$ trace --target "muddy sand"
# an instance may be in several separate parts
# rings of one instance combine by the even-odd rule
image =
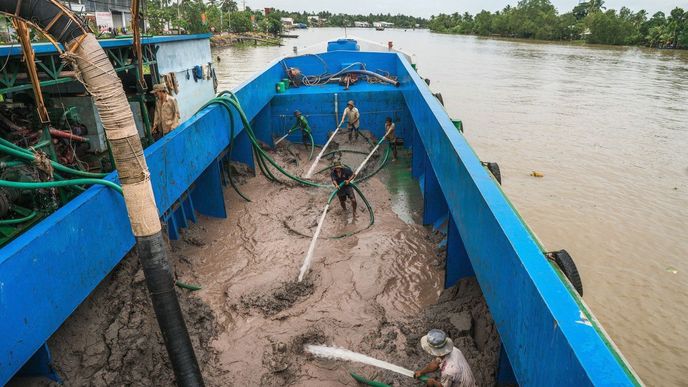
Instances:
[[[500,341],[476,280],[469,278],[442,292],[444,251],[437,247],[443,236],[412,222],[405,222],[395,211],[387,184],[395,177],[385,170],[358,185],[374,208],[375,224],[367,230],[369,216],[359,197],[358,216],[353,220],[350,207],[344,213],[335,199],[330,209],[309,271],[303,283],[296,280],[310,242],[318,217],[331,190],[270,182],[262,176],[237,178],[241,190],[253,201],[245,203],[229,186],[226,191],[227,219],[204,218],[184,232],[182,240],[169,242],[169,257],[178,280],[203,286],[201,291],[177,290],[207,386],[257,385],[270,386],[296,385],[303,386],[357,385],[347,372],[351,371],[394,385],[419,385],[411,379],[372,367],[316,358],[304,353],[303,344],[321,344],[342,347],[412,369],[423,367],[431,358],[420,349],[419,338],[432,328],[440,328],[449,333],[470,364],[480,386],[494,385]],[[68,386],[143,385],[174,385],[173,375],[145,287],[144,278],[136,256],[130,253],[49,340],[56,369]],[[310,166],[303,145],[281,144],[274,159],[300,176]],[[356,167],[365,156],[343,153],[341,162]],[[370,149],[366,143],[347,144],[344,137],[337,139],[343,149]],[[396,169],[408,167],[408,156],[402,151]],[[328,240],[330,236],[366,229],[346,238]],[[366,170],[370,173],[380,161],[377,157]],[[327,182],[327,171],[314,179]]]

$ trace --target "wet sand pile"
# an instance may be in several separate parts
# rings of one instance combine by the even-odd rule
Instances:
[[[431,328],[441,328],[449,333],[466,356],[480,385],[493,385],[499,349],[497,333],[475,280],[465,280],[453,288],[442,292],[444,274],[436,235],[422,226],[402,221],[393,210],[392,196],[378,175],[358,185],[375,208],[375,226],[342,240],[326,237],[366,228],[369,218],[359,198],[358,217],[352,218],[350,206],[344,213],[335,199],[330,210],[310,270],[303,282],[296,282],[310,239],[296,234],[290,227],[310,236],[331,189],[278,185],[259,176],[247,180],[240,188],[252,201],[244,202],[230,187],[225,193],[229,219],[203,218],[184,233],[182,241],[172,241],[170,258],[180,281],[202,285],[203,289],[193,293],[178,291],[207,385],[321,386],[326,385],[356,385],[348,370],[397,385],[415,385],[413,380],[361,365],[317,359],[303,352],[304,344],[322,344],[346,348],[412,369],[421,367],[432,359],[421,350],[418,339]],[[58,368],[70,385],[171,385],[173,377],[135,256],[126,258],[50,341]],[[308,168],[307,153],[301,144],[278,149],[275,159],[299,176]],[[365,155],[342,154],[342,162],[355,168]],[[370,149],[361,139],[353,148],[343,136],[337,139],[342,148]],[[327,171],[317,178],[326,183]],[[287,163],[287,157],[295,157],[297,162]]]

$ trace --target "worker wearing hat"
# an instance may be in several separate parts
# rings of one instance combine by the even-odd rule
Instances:
[[[461,351],[453,345],[453,341],[448,337],[444,331],[437,329],[431,329],[426,336],[421,337],[421,347],[435,358],[426,367],[414,372],[414,377],[418,378],[422,375],[440,370],[440,376],[439,380],[430,378],[426,381],[426,385],[432,387],[459,387],[476,386],[475,380],[469,365]]]
[[[340,161],[335,161],[332,167],[331,178],[334,185],[339,188],[337,193],[342,209],[346,212],[346,201],[348,197],[351,201],[353,212],[353,216],[356,217],[357,204],[354,192],[350,184],[354,177],[354,173],[349,167],[343,166]]]
[[[153,92],[156,97],[156,101],[152,131],[155,138],[159,138],[174,130],[179,124],[180,119],[179,108],[176,99],[169,94],[166,84],[157,84],[153,86]]]
[[[305,145],[310,143],[310,139],[309,139],[311,131],[308,121],[305,116],[303,116],[299,110],[295,110],[294,114],[296,121],[294,125],[289,132],[290,133],[298,129],[302,130],[301,131],[303,144]]]
[[[360,117],[359,110],[355,106],[354,101],[350,100],[347,104],[347,106],[344,111],[341,121],[339,125],[340,126],[344,123],[345,119],[348,121],[349,137],[350,142],[354,133],[357,141],[359,135]]]

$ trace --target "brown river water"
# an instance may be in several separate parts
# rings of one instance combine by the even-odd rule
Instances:
[[[498,40],[435,34],[423,31],[349,29],[349,33],[383,43],[393,41],[396,47],[413,53],[421,75],[430,79],[433,90],[442,93],[449,115],[463,120],[467,137],[482,159],[500,163],[504,190],[548,249],[567,249],[574,258],[583,278],[586,301],[643,380],[650,385],[685,385],[688,372],[688,238],[685,231],[688,216],[688,52]],[[299,32],[299,39],[286,40],[283,47],[220,48],[213,51],[222,60],[216,64],[221,88],[233,88],[279,55],[290,54],[294,45],[303,48],[344,34],[340,29],[314,29]],[[532,171],[543,173],[542,179],[529,176]]]

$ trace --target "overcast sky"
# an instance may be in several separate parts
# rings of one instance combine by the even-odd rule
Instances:
[[[440,13],[467,12],[474,14],[483,10],[495,11],[501,9],[508,4],[515,5],[519,0],[245,0],[245,4],[254,9],[261,9],[265,7],[271,7],[293,11],[318,11],[325,10],[335,13],[366,14],[371,13],[383,13],[415,15],[425,17]],[[635,11],[645,9],[651,14],[657,11],[667,12],[677,6],[688,9],[688,0],[606,0],[605,5],[609,8],[620,9],[623,5]],[[579,1],[577,0],[550,0],[560,12],[569,12]],[[236,0],[241,8],[244,0]]]

